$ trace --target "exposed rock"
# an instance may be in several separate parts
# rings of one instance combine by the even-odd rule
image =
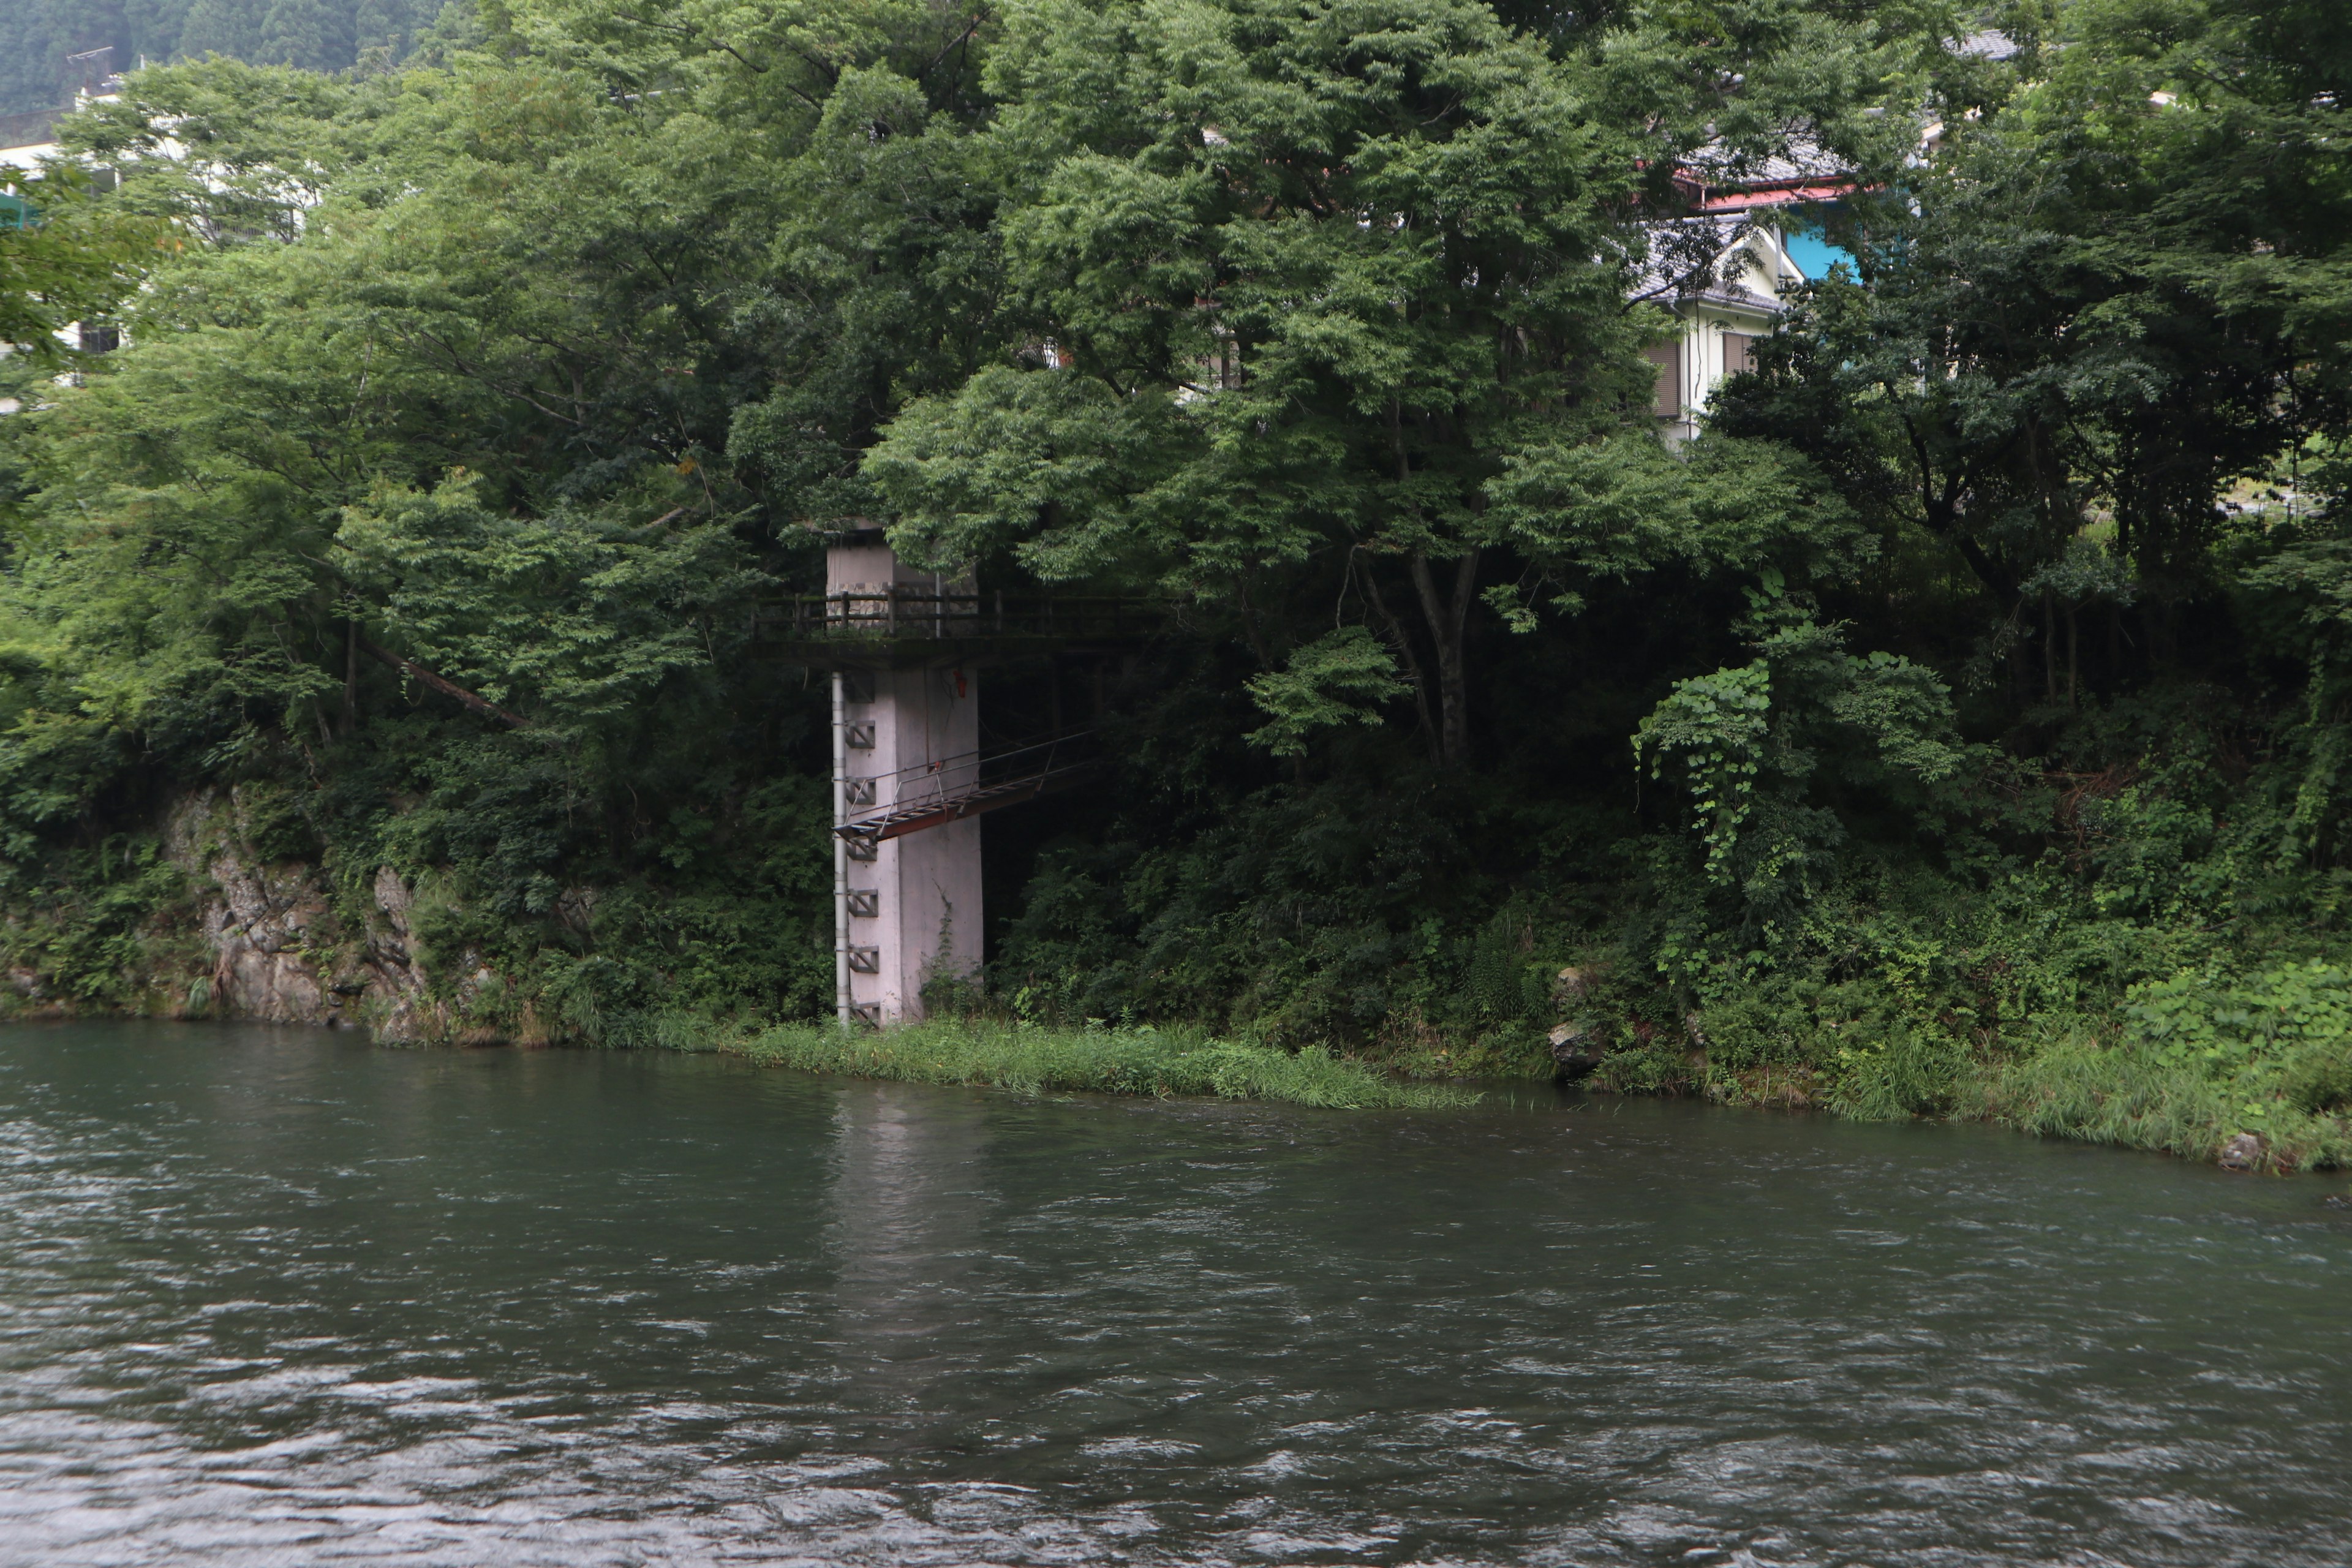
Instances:
[[[329,901],[304,864],[262,864],[239,843],[236,798],[205,789],[177,803],[168,816],[164,837],[167,853],[205,889],[200,896],[200,928],[213,956],[210,989],[213,1008],[225,1015],[277,1022],[332,1023],[339,1010],[317,963],[320,947],[332,947],[338,935]]]
[[[378,911],[383,915],[394,934],[404,942],[410,934],[408,921],[414,900],[410,890],[393,867],[379,867],[373,880],[373,891]]]
[[[2223,1144],[2219,1156],[2219,1163],[2225,1169],[2239,1171],[2252,1170],[2259,1166],[2264,1158],[2265,1146],[2259,1135],[2250,1132],[2240,1132],[2231,1137]]]
[[[373,907],[358,931],[339,916],[319,869],[303,861],[263,861],[242,839],[237,799],[206,790],[177,803],[166,821],[166,850],[199,885],[200,926],[212,954],[211,1006],[220,1016],[278,1022],[366,1026],[386,1043],[415,1043],[443,1037],[446,1021],[431,997],[412,931],[413,891],[392,867],[379,868],[372,887]]]
[[[188,898],[156,912],[142,937],[147,972],[130,977],[142,994],[138,1011],[370,1029],[379,1042],[548,1044],[553,1037],[527,998],[515,999],[510,980],[472,950],[454,955],[437,996],[415,931],[415,891],[393,867],[380,867],[357,907],[347,890],[339,900],[335,885],[306,854],[315,851],[315,840],[288,828],[300,823],[283,789],[204,789],[175,799],[165,814],[162,836],[165,856],[185,875]],[[72,1014],[77,1004],[37,968],[0,968],[0,1006],[9,1016]],[[595,890],[565,889],[566,917],[583,921],[593,912]],[[313,851],[272,856],[257,848],[311,845]]]
[[[336,934],[329,904],[310,880],[308,867],[257,867],[225,850],[204,867],[217,894],[205,901],[202,930],[215,954],[213,993],[215,1007],[236,1016],[274,1022],[337,1023],[341,1005],[320,973],[319,944],[332,944]]]
[[[598,897],[596,889],[580,886],[564,889],[555,901],[555,912],[565,924],[584,934],[592,930],[593,915]]]
[[[428,997],[426,969],[415,950],[410,921],[414,894],[393,867],[379,867],[372,889],[378,921],[372,921],[356,971],[367,991],[366,1015],[377,1038],[387,1043],[416,1043],[437,1035],[441,1018]]]
[[[1582,1024],[1566,1021],[1553,1027],[1548,1037],[1551,1054],[1558,1067],[1558,1077],[1571,1080],[1580,1079],[1589,1075],[1600,1063],[1600,1051]]]

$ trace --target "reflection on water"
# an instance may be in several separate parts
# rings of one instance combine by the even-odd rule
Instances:
[[[814,1080],[703,1059],[582,1054],[385,1052],[310,1032],[121,1026],[0,1029],[0,1564],[861,1563],[2340,1563],[2352,1531],[2352,1216],[2330,1184],[2256,1180],[1968,1129],[1857,1127],[1666,1105],[1526,1105],[1460,1115],[1353,1116],[1216,1105],[1059,1100]]]
[[[851,1082],[834,1090],[835,1152],[826,1249],[834,1261],[840,1371],[856,1379],[872,1404],[896,1402],[903,1410],[919,1411],[927,1383],[945,1367],[937,1348],[952,1336],[971,1295],[968,1288],[985,1212],[985,1128],[982,1104],[965,1096],[926,1103],[891,1086]]]

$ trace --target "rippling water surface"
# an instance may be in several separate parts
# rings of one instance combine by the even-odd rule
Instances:
[[[313,1031],[110,1025],[0,1028],[0,1562],[10,1564],[1260,1563],[2328,1564],[2352,1560],[2352,1218],[2336,1183],[2256,1179],[1965,1128],[1874,1128],[1643,1102],[1357,1116],[1231,1105],[1056,1100],[812,1079],[702,1058],[385,1051]]]

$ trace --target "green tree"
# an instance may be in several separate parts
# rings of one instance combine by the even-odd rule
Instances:
[[[2351,73],[2343,47],[2311,7],[2258,0],[2145,5],[2088,0],[2038,23],[2020,13],[2020,50],[1981,86],[1979,115],[1945,121],[1937,152],[1924,167],[1888,173],[1886,191],[1832,220],[1858,257],[1859,275],[1819,286],[1756,375],[1726,396],[1721,427],[1791,442],[1838,474],[1846,489],[1954,551],[2006,615],[2068,556],[2074,536],[2092,526],[2137,585],[2108,602],[2139,601],[2159,658],[2172,656],[2177,605],[2210,589],[2220,496],[2234,483],[2345,439],[2352,324],[2352,188],[2337,153]]]
[[[94,820],[92,804],[194,779],[280,786],[352,875],[386,861],[453,879],[449,941],[495,953],[577,1029],[613,1037],[657,1005],[808,1006],[824,984],[821,758],[809,759],[809,702],[742,658],[748,595],[809,569],[800,519],[854,502],[858,445],[906,386],[969,370],[940,310],[985,315],[985,206],[961,148],[973,66],[940,63],[948,19],[919,6],[887,15],[850,6],[818,64],[761,69],[652,9],[617,33],[607,11],[567,33],[556,8],[501,12],[485,47],[431,68],[347,79],[225,61],[148,69],[68,129],[75,144],[123,176],[96,213],[180,237],[132,307],[131,347],[105,369],[0,426],[10,543],[0,588],[0,826],[13,878],[38,881]],[[555,905],[582,880],[604,889],[593,931]]]
[[[175,52],[198,59],[215,54],[233,58],[254,58],[260,41],[260,26],[269,0],[193,0],[187,9]]]
[[[349,15],[338,16],[326,0],[271,0],[259,20],[253,47],[254,58],[270,63],[281,63],[313,70],[331,69],[349,64],[352,58]]]
[[[1487,487],[1533,448],[1601,439],[1643,416],[1648,373],[1636,353],[1646,327],[1622,309],[1630,240],[1611,213],[1633,190],[1641,144],[1591,115],[1574,70],[1458,0],[1386,0],[1297,12],[1243,4],[1161,6],[1035,5],[1013,13],[991,73],[1005,105],[991,135],[1020,200],[1001,223],[1026,353],[902,415],[867,468],[904,510],[908,546],[966,558],[1011,552],[1046,580],[1118,574],[1234,607],[1268,667],[1276,658],[1259,614],[1279,574],[1313,561],[1335,594],[1355,599],[1407,675],[1438,757],[1467,759],[1470,697],[1465,640],[1484,554],[1500,542]]]
[[[52,164],[39,177],[20,183],[14,196],[0,197],[0,342],[44,365],[55,361],[61,352],[57,333],[73,322],[107,314],[137,284],[142,262],[154,257],[160,235],[157,226],[91,201],[89,176],[69,165]]]

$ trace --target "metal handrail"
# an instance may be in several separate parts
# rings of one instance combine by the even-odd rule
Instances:
[[[1096,738],[1093,730],[1077,730],[1001,751],[974,750],[862,777],[860,782],[894,781],[890,801],[877,800],[875,807],[835,824],[835,832],[852,836],[870,831],[895,816],[919,809],[934,809],[969,796],[1033,779],[1056,775],[1076,767],[1092,765],[1092,758],[1069,763],[1059,759],[1064,750],[1079,750]],[[912,780],[917,786],[910,794],[901,781]]]
[[[781,596],[755,605],[751,613],[752,636],[787,640],[923,639],[993,637],[1118,635],[1143,630],[1164,618],[1148,601],[1110,595],[1008,597],[1002,593],[941,593],[882,590]]]

